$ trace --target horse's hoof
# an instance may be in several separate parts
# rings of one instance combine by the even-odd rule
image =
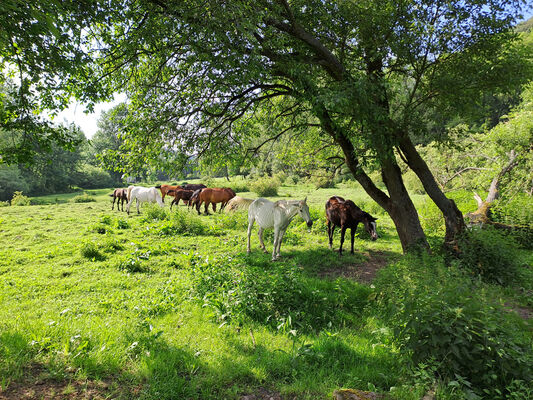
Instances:
[[[261,250],[263,251],[263,253],[267,254],[270,252],[265,249]]]

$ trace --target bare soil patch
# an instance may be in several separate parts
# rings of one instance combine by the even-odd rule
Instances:
[[[42,367],[38,365],[33,365],[28,369],[26,378],[19,382],[14,382],[10,383],[6,390],[0,386],[0,400],[31,400],[35,399],[44,400],[77,400],[86,399],[95,400],[129,398],[134,393],[121,393],[119,386],[110,381],[100,381],[65,379],[55,379]]]
[[[321,270],[318,274],[320,277],[334,279],[341,277],[354,280],[366,284],[370,284],[375,278],[378,271],[389,263],[390,263],[394,253],[390,253],[378,251],[368,251],[362,254],[366,257],[366,261],[344,265],[340,267],[327,267]]]

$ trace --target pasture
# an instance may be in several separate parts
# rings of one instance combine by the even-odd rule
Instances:
[[[110,190],[91,191],[94,202],[71,203],[72,194],[41,199],[42,205],[0,208],[0,399],[43,398],[242,399],[327,399],[338,388],[353,388],[384,393],[396,399],[418,399],[428,390],[423,381],[411,382],[406,359],[371,310],[380,292],[370,282],[377,270],[401,259],[401,247],[391,220],[360,190],[342,183],[336,189],[315,189],[307,185],[282,186],[278,197],[298,201],[306,196],[314,223],[310,231],[298,215],[289,226],[282,245],[281,259],[275,262],[260,250],[256,225],[252,233],[251,255],[246,254],[247,211],[199,216],[181,204],[170,212],[168,198],[163,209],[154,204],[141,206],[141,214],[111,211]],[[346,251],[342,257],[328,248],[324,208],[325,201],[334,193],[350,199],[377,218],[379,240],[372,241],[360,225],[353,255]],[[484,290],[494,299],[530,307],[523,292],[486,286]],[[271,229],[265,233],[266,248],[271,253],[273,237]],[[337,228],[332,247],[339,249],[339,232]],[[425,207],[424,196],[414,196],[419,207]],[[242,191],[239,196],[255,198],[256,194]],[[453,390],[444,388],[442,392],[453,398]]]

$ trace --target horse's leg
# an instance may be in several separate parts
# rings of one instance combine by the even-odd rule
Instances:
[[[281,257],[280,256],[280,251],[283,238],[285,234],[286,230],[281,230],[279,236],[277,250],[276,255],[277,253],[277,258]]]
[[[136,201],[137,211],[139,215],[140,213],[139,207],[140,205],[140,201],[137,197]]]
[[[133,198],[130,198],[130,199],[127,204],[127,212],[128,216],[130,213],[130,209],[132,201],[133,203]]]
[[[205,201],[205,204],[204,211],[206,215],[209,215],[208,208],[210,203],[209,201]]]
[[[268,253],[264,244],[263,238],[263,234],[264,230],[261,226],[259,226],[258,233],[258,235],[260,243],[260,248],[264,251],[262,252]]]
[[[351,254],[354,254],[354,240],[357,227],[357,224],[356,226],[351,228]]]
[[[115,196],[113,196],[112,209],[113,210],[114,210],[115,198]],[[118,209],[118,205],[117,203],[117,207]]]
[[[247,254],[250,254],[251,250],[250,241],[252,228],[254,223],[254,218],[249,218],[247,234]]]
[[[334,226],[328,219],[327,224],[327,231],[328,235],[329,245],[330,251],[332,248],[332,242]],[[332,230],[332,225],[333,225],[333,229]]]
[[[212,206],[213,212],[217,213],[216,212],[216,203],[212,203]]]
[[[345,225],[343,225],[345,224],[341,225],[341,239],[340,243],[339,254],[342,255],[342,249],[344,241],[346,229],[347,229]]]
[[[277,259],[276,251],[277,249],[279,237],[279,228],[275,227],[274,228],[274,239],[272,257],[272,261],[276,261]]]

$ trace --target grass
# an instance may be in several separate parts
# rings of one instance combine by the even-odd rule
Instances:
[[[0,393],[40,380],[63,382],[66,393],[79,389],[70,382],[103,382],[102,397],[155,399],[176,398],[229,399],[256,393],[278,393],[287,398],[309,399],[330,398],[333,391],[341,386],[389,393],[395,398],[410,399],[421,398],[420,389],[407,390],[405,360],[391,344],[374,334],[377,327],[364,315],[375,290],[348,278],[326,278],[324,272],[364,263],[373,251],[397,260],[401,255],[401,247],[391,220],[378,210],[380,239],[373,243],[363,234],[356,238],[356,254],[340,256],[328,249],[323,209],[326,199],[336,193],[371,208],[371,201],[362,191],[342,184],[336,189],[315,189],[310,186],[281,186],[278,198],[307,198],[315,223],[310,233],[302,220],[294,219],[283,242],[281,262],[270,263],[270,254],[260,253],[256,226],[252,239],[252,254],[246,255],[246,213],[198,216],[180,205],[178,212],[163,211],[143,206],[141,215],[111,211],[110,190],[90,191],[96,202],[76,203],[69,201],[79,193],[51,196],[40,200],[52,204],[3,208],[0,220]],[[264,239],[269,251],[272,247],[272,233]],[[245,192],[242,197],[257,197]],[[419,204],[425,199],[414,196]],[[334,244],[339,247],[338,232]]]

